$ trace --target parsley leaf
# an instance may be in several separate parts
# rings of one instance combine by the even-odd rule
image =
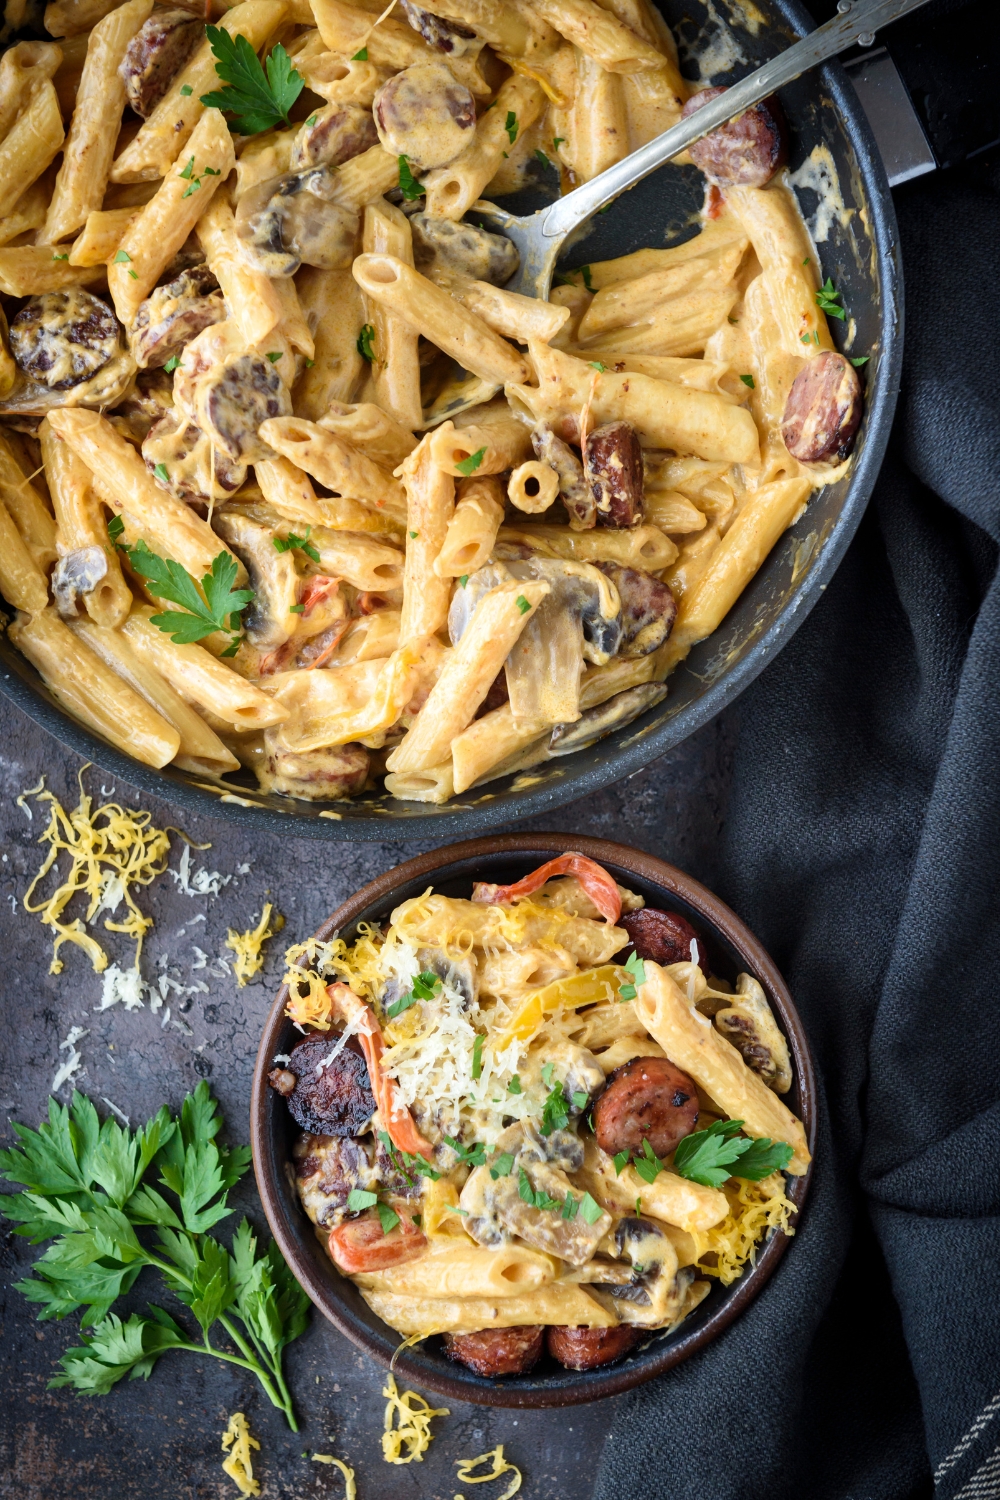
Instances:
[[[593,1225],[600,1219],[603,1211],[589,1192],[585,1192],[580,1204],[580,1214],[588,1224]]]
[[[561,1217],[565,1220],[571,1220],[575,1217],[580,1207],[581,1200],[577,1199],[571,1194],[567,1194],[563,1201]]]
[[[398,180],[399,189],[406,201],[414,201],[424,195],[425,189],[412,173],[407,156],[401,154],[398,158],[399,175]]]
[[[525,1203],[539,1210],[549,1211],[563,1208],[560,1200],[553,1198],[541,1189],[534,1189],[523,1167],[519,1171],[519,1195]]]
[[[412,1185],[412,1176],[417,1175],[436,1181],[440,1179],[441,1174],[432,1168],[423,1156],[402,1151],[395,1147],[386,1131],[378,1131],[378,1137],[395,1167],[408,1183]]]
[[[750,1147],[751,1141],[737,1136],[743,1121],[718,1120],[711,1126],[686,1137],[677,1146],[674,1158],[674,1169],[680,1175],[706,1186],[719,1187],[733,1174],[729,1169]]]
[[[484,446],[464,459],[457,462],[455,467],[466,477],[471,476],[480,466],[486,454],[486,447]]]
[[[415,979],[413,983],[413,992],[417,999],[424,1000],[430,1000],[437,989],[441,987],[442,981],[437,975],[430,971],[422,971]]]
[[[542,1080],[547,1088],[551,1088],[553,1083],[554,1065],[552,1062],[547,1062],[542,1066],[540,1071]]]
[[[291,550],[301,550],[314,562],[318,564],[320,560],[319,552],[309,540],[311,532],[311,526],[307,526],[305,536],[301,537],[294,533],[289,533],[287,537],[273,537],[274,548],[281,554]]]
[[[739,377],[740,381],[746,385],[751,390],[755,389],[755,384],[753,374],[741,374]]]
[[[515,1074],[511,1078],[507,1086],[507,1092],[512,1095],[519,1095],[523,1092],[520,1080],[519,1075]]]
[[[588,264],[579,268],[580,272],[585,288],[589,291],[593,291],[591,276],[591,269]]]
[[[363,1211],[375,1205],[377,1201],[377,1194],[356,1188],[349,1191],[346,1205],[349,1211],[354,1212]]]
[[[482,1051],[485,1037],[482,1033],[476,1035],[473,1048],[472,1069],[472,1076],[473,1080],[477,1080],[481,1077],[482,1071]]]
[[[378,1201],[376,1208],[384,1236],[388,1235],[400,1222],[399,1215],[387,1204]]]
[[[496,1156],[490,1168],[490,1175],[493,1180],[497,1180],[502,1177],[509,1176],[514,1164],[514,1154],[506,1152]]]
[[[107,525],[107,529],[110,540],[115,543],[125,530],[124,522],[121,516],[117,514],[110,518]]]
[[[657,1158],[650,1145],[648,1138],[643,1137],[643,1156],[636,1156],[633,1162],[634,1171],[646,1182],[651,1184],[665,1165]]]
[[[206,33],[216,60],[216,74],[229,87],[201,96],[200,103],[232,114],[236,132],[246,135],[257,134],[276,127],[279,123],[290,124],[289,112],[304,86],[304,81],[292,66],[288,53],[279,43],[266,59],[266,74],[251,43],[243,35],[231,36],[221,28],[206,26]]]
[[[465,574],[460,576],[458,581],[460,585],[464,590],[468,582],[469,575]]]
[[[166,373],[171,373],[179,367],[180,363],[180,358],[178,355],[174,355],[169,359],[168,359],[163,367]]]
[[[463,1146],[461,1142],[445,1134],[443,1139],[457,1154],[459,1158],[458,1165],[463,1165],[467,1164],[476,1167],[485,1165],[485,1148],[482,1142],[476,1142],[470,1147]]]
[[[563,143],[566,138],[554,137],[553,140],[553,149],[558,151],[558,147]]]
[[[169,474],[165,464],[159,463],[154,466],[153,471],[154,476],[161,482],[165,484],[169,484]]]
[[[363,47],[355,54],[354,54],[350,60],[355,61],[368,61],[368,51],[367,47]]]
[[[547,168],[552,166],[552,163],[546,154],[540,148],[536,148],[534,154],[543,167]]]
[[[69,252],[60,254],[58,253],[53,253],[52,258],[53,261],[61,261],[68,262],[69,258]]]
[[[181,611],[151,616],[151,622],[177,643],[193,643],[219,630],[236,630],[240,611],[255,598],[253,591],[248,589],[233,590],[238,568],[236,560],[228,551],[218,554],[213,561],[211,572],[203,576],[199,585],[178,562],[155,555],[141,538],[136,545],[124,549],[134,570],[150,583],[151,591],[158,597],[181,606]],[[232,649],[238,645],[239,637],[233,635]]]
[[[584,1091],[575,1091],[570,1098],[573,1105],[578,1111],[582,1111],[586,1106],[589,1099],[589,1094]]]
[[[850,363],[856,368],[860,368],[870,361],[870,356],[864,356],[862,357],[850,357]]]
[[[774,1142],[767,1138],[759,1138],[751,1141],[748,1149],[742,1154],[732,1175],[746,1180],[759,1180],[777,1170],[784,1170],[793,1156],[793,1148],[784,1142]]]
[[[517,139],[519,128],[516,115],[513,111],[509,111],[506,116],[504,128],[508,136],[510,144],[513,145]]]
[[[561,1130],[566,1128],[569,1122],[569,1113],[567,1103],[564,1097],[562,1084],[556,1083],[551,1089],[545,1101],[542,1118],[541,1133],[547,1137],[555,1130]]]
[[[621,1001],[628,1001],[636,998],[637,986],[645,984],[646,976],[644,962],[634,951],[629,957],[624,966],[626,972],[630,974],[633,982],[622,984],[619,988],[619,997]]]
[[[365,323],[362,327],[356,342],[357,351],[364,359],[370,363],[374,362],[374,349],[373,344],[375,333],[374,325]]]
[[[827,278],[826,283],[815,293],[815,301],[820,310],[828,316],[832,316],[841,320],[846,319],[846,310],[840,305],[842,294],[836,290],[831,278]]]
[[[601,361],[590,361],[590,367],[594,369],[599,373],[602,374],[606,372],[606,367]]]
[[[517,608],[522,615],[530,611],[531,607],[530,602],[522,595],[518,595],[515,601]]]
[[[126,264],[130,263],[132,258],[126,250],[120,248],[116,253],[113,260],[113,264]]]
[[[385,1013],[388,1019],[394,1019],[401,1014],[413,1006],[416,1002],[418,997],[412,991],[390,1004]]]
[[[613,1159],[613,1163],[615,1167],[616,1175],[620,1175],[625,1166],[629,1164],[629,1154],[628,1150],[623,1150],[614,1155]]]

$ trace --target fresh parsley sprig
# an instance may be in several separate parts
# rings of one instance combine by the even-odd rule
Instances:
[[[274,536],[273,542],[276,552],[283,553],[292,550],[301,550],[316,563],[320,563],[320,555],[314,544],[310,543],[311,526],[307,526],[305,536],[299,536],[294,533],[290,533],[285,537]]]
[[[706,1186],[719,1188],[731,1176],[758,1181],[776,1170],[785,1169],[793,1154],[792,1148],[785,1143],[763,1138],[753,1140],[737,1135],[744,1121],[738,1120],[718,1120],[705,1130],[696,1132],[684,1138],[677,1146],[674,1158],[674,1169],[678,1174]]]
[[[229,87],[201,96],[200,102],[209,107],[215,107],[233,116],[233,126],[240,135],[253,135],[272,129],[282,123],[290,125],[289,113],[304,85],[304,81],[292,65],[288,53],[279,43],[266,58],[266,73],[249,41],[243,35],[231,36],[221,28],[207,25],[206,33],[216,60],[216,74]]]
[[[441,987],[442,982],[438,975],[425,970],[414,979],[411,991],[401,996],[386,1008],[386,1017],[391,1020],[409,1009],[418,1001],[430,1000],[437,989]]]
[[[123,547],[133,570],[150,583],[151,590],[157,597],[179,605],[181,610],[152,616],[150,621],[177,643],[183,644],[196,642],[218,631],[237,631],[240,623],[240,612],[256,597],[251,589],[232,589],[239,569],[236,560],[229,552],[222,552],[213,559],[211,570],[199,583],[176,561],[163,558],[152,552],[141,538],[134,547]],[[234,632],[230,646],[221,655],[233,655],[239,647],[240,636]]]
[[[646,976],[644,962],[634,951],[623,966],[631,977],[631,982],[627,982],[619,987],[619,999],[623,1002],[636,999],[637,987],[646,983]]]
[[[423,186],[414,176],[409,164],[408,156],[401,154],[398,158],[398,185],[404,199],[408,201],[415,201],[423,196],[426,190]]]
[[[52,1241],[18,1290],[40,1307],[39,1319],[62,1318],[82,1308],[80,1346],[67,1349],[50,1387],[70,1386],[87,1394],[106,1394],[122,1378],[148,1378],[159,1356],[171,1348],[212,1356],[253,1373],[294,1430],[298,1429],[282,1370],[282,1350],[306,1328],[309,1304],[273,1242],[260,1254],[253,1226],[243,1219],[228,1250],[206,1231],[232,1213],[226,1197],[251,1164],[249,1147],[222,1148],[216,1140],[224,1122],[204,1080],[173,1118],[166,1106],[135,1132],[108,1119],[101,1123],[91,1101],[75,1091],[69,1109],[50,1099],[49,1118],[37,1131],[15,1124],[20,1146],[0,1152],[0,1175],[24,1189],[4,1199],[4,1213],[32,1243]],[[200,1341],[155,1304],[123,1321],[111,1309],[147,1267],[160,1271],[169,1291],[192,1313],[201,1331]],[[210,1331],[218,1323],[231,1348],[211,1342]],[[169,1197],[148,1183],[151,1168]]]
[[[542,1135],[548,1137],[553,1131],[566,1129],[569,1122],[569,1107],[565,1098],[562,1083],[556,1083],[551,1088],[545,1100],[543,1107],[541,1130]]]

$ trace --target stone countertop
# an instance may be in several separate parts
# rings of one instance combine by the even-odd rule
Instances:
[[[80,760],[8,704],[0,704],[0,904],[5,962],[0,1090],[0,1144],[13,1145],[12,1121],[38,1126],[70,1028],[85,1027],[77,1085],[105,1116],[111,1103],[137,1125],[167,1100],[173,1108],[204,1077],[220,1101],[231,1142],[248,1140],[248,1093],[260,1030],[281,977],[283,947],[308,935],[351,891],[438,841],[353,844],[250,835],[218,819],[184,816],[92,767],[85,782],[94,799],[148,809],[157,827],[179,822],[191,838],[212,848],[192,853],[192,872],[202,866],[227,878],[218,895],[189,897],[166,874],[137,896],[140,907],[156,919],[141,958],[145,978],[166,974],[180,987],[169,991],[170,1012],[95,1010],[102,985],[81,949],[63,947],[64,972],[50,976],[51,935],[21,903],[44,852],[36,843],[48,817],[36,803],[32,822],[14,800],[41,776],[67,809],[77,805]],[[456,1493],[455,1462],[500,1444],[525,1475],[522,1493],[534,1500],[587,1500],[602,1447],[611,1436],[619,1398],[559,1412],[495,1410],[460,1404],[434,1423],[435,1439],[423,1463],[389,1467],[381,1458],[383,1371],[314,1312],[307,1333],[285,1353],[286,1370],[302,1428],[293,1435],[252,1378],[221,1362],[178,1351],[164,1355],[147,1381],[122,1382],[105,1398],[45,1389],[61,1353],[77,1341],[78,1319],[37,1323],[32,1306],[13,1287],[40,1252],[0,1220],[2,1332],[0,1336],[0,1496],[28,1500],[215,1500],[238,1495],[221,1468],[220,1437],[232,1412],[242,1409],[262,1447],[253,1464],[265,1500],[344,1495],[341,1472],[301,1456],[316,1450],[346,1459],[356,1471],[359,1500],[451,1500]],[[731,710],[648,769],[592,798],[515,828],[600,835],[659,854],[712,886],[736,724]],[[221,964],[227,930],[254,924],[266,899],[287,919],[283,934],[271,943],[263,974],[241,991]],[[184,1323],[190,1318],[147,1270],[124,1302],[128,1310],[141,1310],[147,1299],[162,1302]],[[134,946],[123,935],[94,929],[115,963],[130,966]],[[231,1199],[267,1233],[249,1173]],[[184,844],[174,836],[169,865],[175,870]]]

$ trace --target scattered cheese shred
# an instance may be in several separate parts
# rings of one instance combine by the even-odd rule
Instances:
[[[494,1500],[510,1500],[520,1489],[522,1482],[522,1475],[517,1466],[505,1459],[502,1443],[495,1449],[474,1458],[456,1460],[458,1482],[465,1484],[478,1484],[496,1480],[506,1473],[512,1473],[513,1477],[505,1491]],[[492,1460],[492,1469],[485,1473],[477,1475],[471,1473],[473,1469]],[[456,1495],[453,1500],[465,1500],[461,1495]]]
[[[229,928],[225,946],[231,949],[236,956],[232,969],[240,988],[245,987],[249,979],[261,971],[264,961],[263,944],[284,927],[284,917],[279,913],[275,913],[272,926],[272,904],[268,902],[264,905],[260,920],[256,928],[241,933]]]
[[[104,920],[105,929],[124,933],[136,942],[134,968],[138,969],[143,939],[154,923],[137,908],[131,887],[148,885],[166,870],[171,834],[178,829],[161,830],[152,825],[150,813],[125,809],[112,801],[93,809],[93,799],[84,791],[82,779],[87,764],[79,772],[80,802],[68,813],[54,794],[39,787],[21,794],[49,804],[49,822],[38,842],[49,844],[49,852],[22,900],[26,910],[35,913],[56,933],[49,973],[60,974],[64,966],[58,950],[67,941],[86,951],[95,972],[103,972],[109,963],[108,954],[84,928],[103,910],[115,914],[123,900],[128,910],[124,921]],[[30,898],[63,852],[70,856],[70,870],[54,892],[33,905]],[[63,913],[78,893],[89,898],[83,920],[63,921]]]
[[[233,1479],[242,1496],[260,1496],[260,1484],[253,1476],[251,1448],[260,1451],[260,1443],[250,1433],[246,1418],[242,1412],[236,1412],[231,1416],[227,1430],[222,1436],[222,1447],[225,1452],[233,1449],[222,1465],[224,1472]]]
[[[745,1264],[754,1260],[758,1245],[771,1233],[780,1231],[790,1236],[796,1232],[790,1226],[791,1216],[797,1212],[795,1205],[786,1197],[784,1174],[777,1172],[759,1181],[732,1178],[722,1186],[731,1207],[726,1218],[713,1228],[694,1235],[699,1247],[698,1268],[727,1286],[740,1277]]]
[[[343,1461],[331,1455],[315,1453],[312,1456],[312,1461],[338,1467],[345,1478],[345,1500],[356,1500],[357,1492],[355,1478],[355,1471]]]
[[[423,1397],[412,1391],[399,1392],[393,1375],[389,1374],[382,1394],[387,1399],[382,1440],[383,1457],[386,1462],[398,1465],[421,1460],[433,1437],[429,1427],[433,1418],[451,1414],[448,1408],[432,1409]],[[398,1420],[398,1425],[394,1426],[394,1419]]]

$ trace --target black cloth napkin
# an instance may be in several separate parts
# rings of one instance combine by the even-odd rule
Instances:
[[[744,695],[720,891],[769,948],[788,980],[813,1046],[823,1088],[815,1176],[799,1232],[774,1277],[748,1312],[706,1351],[632,1396],[606,1446],[595,1500],[908,1500],[934,1493],[949,1500],[993,1500],[1000,1492],[1000,914],[1000,492],[1000,170],[986,160],[896,192],[906,287],[906,347],[902,392],[887,460],[860,532],[823,599],[777,660]]]

